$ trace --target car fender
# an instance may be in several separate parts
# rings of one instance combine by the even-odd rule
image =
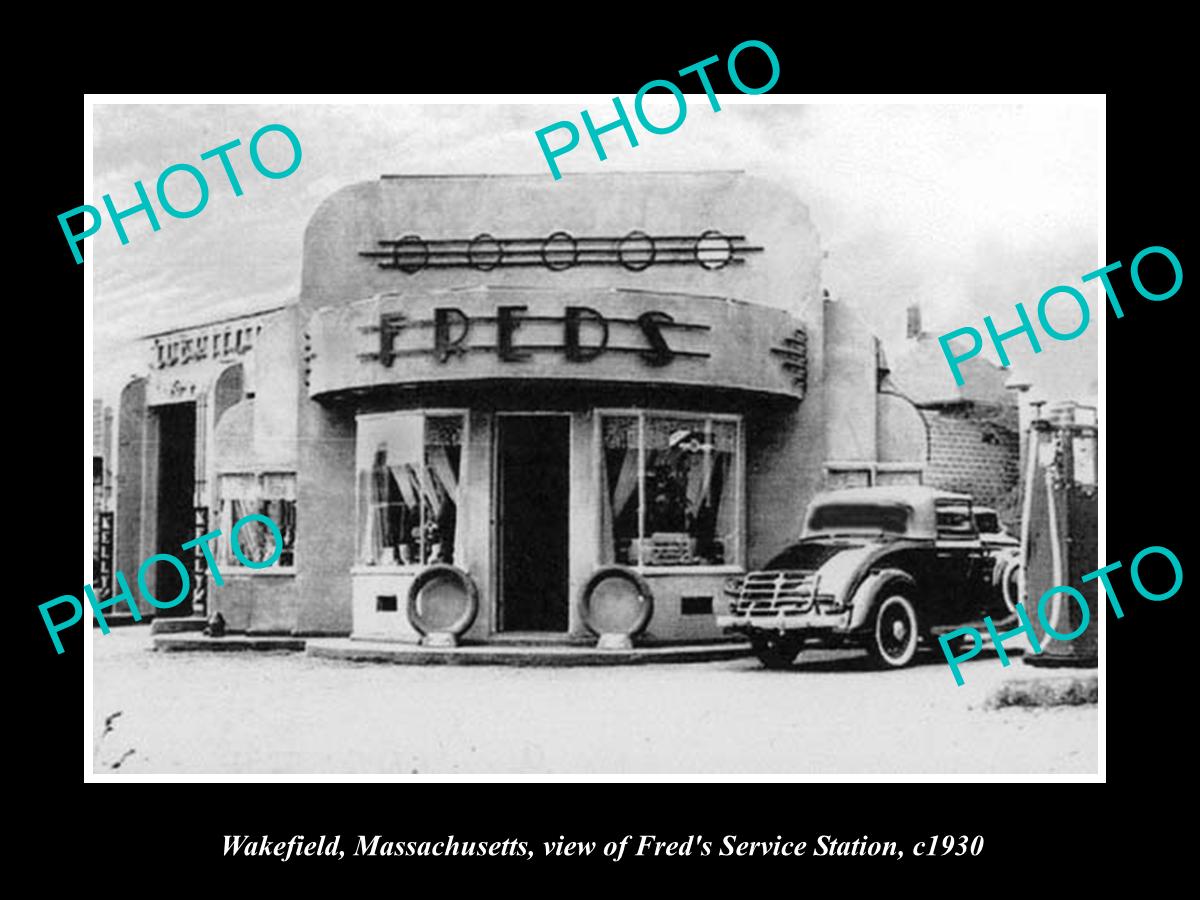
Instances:
[[[999,592],[1002,588],[1004,579],[1013,563],[1019,564],[1021,560],[1020,548],[1001,547],[992,549],[992,555],[994,562],[992,577],[992,584]]]
[[[1016,605],[1020,602],[1020,594],[1023,583],[1023,562],[1021,556],[1017,555],[1009,559],[1005,567],[1000,583],[1000,593],[1006,609],[1015,614]]]
[[[879,547],[875,545],[862,545],[845,548],[836,553],[823,563],[817,571],[821,592],[834,594],[841,602],[848,602],[855,588],[879,554]]]
[[[996,617],[1005,617],[1011,613],[1017,600],[1010,584],[1013,571],[1022,565],[1022,555],[1019,548],[1005,548],[993,554],[993,567],[990,580],[991,590],[989,613]]]
[[[915,579],[902,569],[886,568],[870,574],[863,581],[854,593],[852,601],[852,613],[848,630],[854,631],[868,626],[874,611],[885,588],[898,584],[910,590],[910,598],[915,599],[911,595],[916,589]]]
[[[849,604],[863,580],[867,578],[872,570],[886,567],[889,558],[900,552],[916,549],[924,549],[930,545],[926,542],[906,541],[893,541],[880,544],[872,543],[845,549],[831,558],[818,570],[821,586],[821,593],[833,593],[841,603]]]

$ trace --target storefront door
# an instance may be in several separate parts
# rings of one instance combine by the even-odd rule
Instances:
[[[195,537],[194,487],[196,404],[191,402],[156,407],[158,422],[157,553],[170,554],[188,561],[188,554],[181,551],[181,545]],[[170,565],[155,565],[155,585],[153,591],[158,599],[166,603],[178,596],[183,585],[178,571]],[[158,616],[188,616],[193,611],[191,590],[178,605],[165,609],[155,609]]]
[[[569,429],[570,420],[568,415],[502,415],[497,418],[498,506],[499,591],[500,603],[498,625],[501,631],[567,632],[568,623]]]

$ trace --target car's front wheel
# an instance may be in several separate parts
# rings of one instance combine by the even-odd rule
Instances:
[[[878,662],[889,668],[898,668],[908,665],[916,654],[919,636],[918,618],[912,602],[903,594],[891,593],[880,602],[876,612],[870,646],[872,654]]]
[[[752,643],[753,651],[765,668],[778,670],[790,668],[801,650],[805,639],[799,635],[786,633],[781,635],[773,635],[753,638]]]

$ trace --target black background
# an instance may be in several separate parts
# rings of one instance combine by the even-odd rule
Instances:
[[[25,134],[35,134],[19,164],[20,213],[9,221],[32,234],[9,239],[8,265],[22,274],[9,318],[10,384],[10,579],[17,586],[9,606],[25,645],[11,690],[23,707],[21,721],[7,720],[7,744],[17,753],[14,857],[57,862],[84,852],[90,884],[141,893],[262,881],[275,886],[417,888],[407,878],[424,874],[463,888],[480,879],[513,890],[549,876],[561,885],[598,884],[597,874],[641,885],[653,871],[706,887],[791,893],[831,880],[840,890],[898,883],[956,892],[1062,890],[1134,852],[1150,867],[1171,861],[1175,802],[1190,779],[1186,734],[1193,702],[1184,664],[1190,541],[1183,531],[1194,459],[1187,288],[1160,304],[1140,299],[1129,282],[1128,261],[1146,245],[1169,246],[1188,270],[1183,224],[1193,151],[1179,134],[1184,97],[1176,95],[1154,48],[1135,62],[1104,49],[1130,34],[1089,41],[1072,27],[1021,19],[1007,41],[900,39],[883,51],[848,26],[739,27],[736,15],[687,37],[632,24],[619,37],[598,36],[588,45],[562,10],[530,14],[528,39],[514,44],[512,22],[479,41],[392,13],[346,10],[357,21],[306,36],[215,30],[199,37],[192,63],[108,55],[106,66],[88,68],[87,89],[99,91],[327,91],[599,93],[629,97],[643,84],[754,37],[772,45],[783,70],[774,91],[1108,91],[1107,259],[1126,263],[1113,277],[1127,314],[1119,321],[1107,310],[1107,559],[1127,564],[1113,579],[1127,616],[1107,621],[1107,785],[979,783],[961,777],[944,784],[145,784],[83,785],[91,723],[81,726],[82,628],[62,633],[66,654],[55,656],[36,604],[81,589],[70,536],[78,528],[80,365],[70,313],[81,301],[82,267],[75,266],[55,216],[86,201],[79,174],[83,97],[62,66],[25,112]],[[358,833],[408,839],[610,840],[635,835],[813,839],[819,834],[910,842],[947,833],[985,836],[981,858],[883,859],[603,859],[367,859],[278,861],[221,857],[223,834],[342,835],[344,848]],[[1185,588],[1168,601],[1153,604],[1134,595],[1126,570],[1133,554],[1151,543],[1170,547],[1184,564]],[[744,82],[761,85],[752,50],[738,60]],[[720,64],[709,70],[717,92],[732,92]],[[862,13],[861,29],[889,31]],[[114,48],[134,39],[114,33]],[[1105,69],[1088,62],[1109,53]]]

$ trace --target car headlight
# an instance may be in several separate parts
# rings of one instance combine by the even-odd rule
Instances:
[[[723,588],[725,594],[736,599],[740,593],[744,578],[740,576],[731,576],[725,580]]]

